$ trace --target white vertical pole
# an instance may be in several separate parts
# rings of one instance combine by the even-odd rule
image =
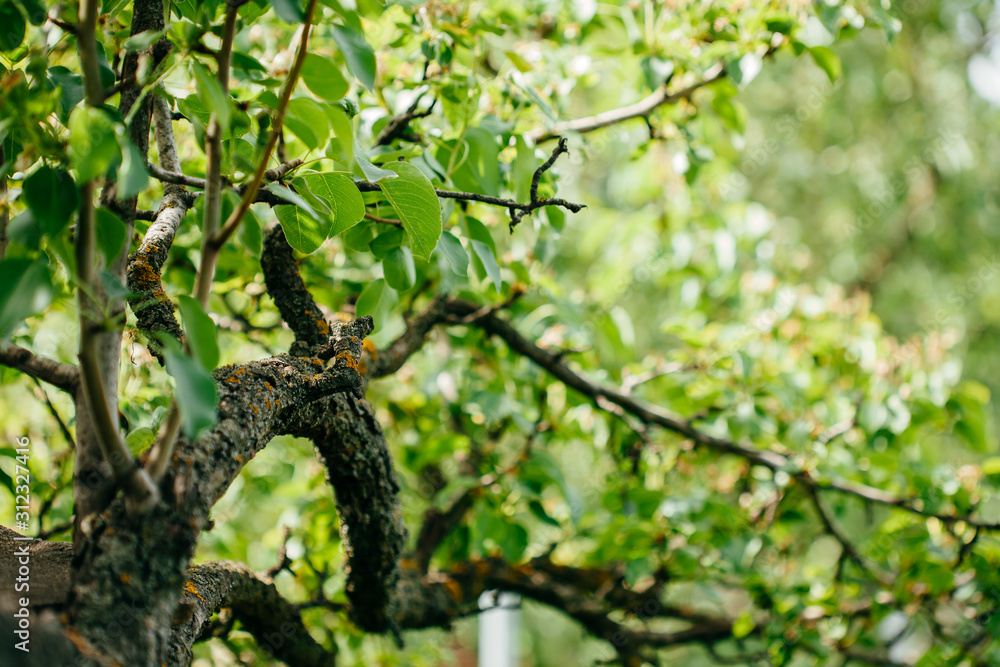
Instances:
[[[481,612],[478,619],[478,663],[479,667],[518,667],[518,656],[519,652],[518,637],[520,617],[520,596],[514,593],[491,591],[482,593],[479,602]]]

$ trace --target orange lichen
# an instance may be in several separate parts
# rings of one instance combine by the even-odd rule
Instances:
[[[120,575],[120,581],[124,584],[129,584],[130,580],[130,575],[126,573],[124,573]]]
[[[269,383],[265,381],[264,384],[267,390],[271,391],[273,388]]]
[[[328,323],[325,319],[321,317],[316,321],[318,332],[327,336],[330,332],[330,327]]]
[[[186,581],[184,587],[186,592],[190,594],[194,595],[203,601],[205,601],[205,597],[201,596],[194,584],[190,581]]]
[[[256,406],[251,405],[250,407],[255,414],[256,414],[259,412]]]
[[[343,361],[346,367],[355,370],[359,369],[357,363],[353,357],[349,352],[345,350],[336,355],[335,361]]]
[[[239,382],[240,381],[236,378],[231,376],[225,380],[225,382],[234,383],[234,384]]]

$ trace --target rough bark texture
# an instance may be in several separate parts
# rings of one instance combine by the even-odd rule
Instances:
[[[244,564],[221,561],[196,566],[189,570],[181,606],[192,609],[189,619],[176,624],[172,632],[168,661],[172,665],[188,665],[193,657],[191,648],[206,628],[212,615],[221,608],[228,608],[244,629],[255,637],[258,646],[265,652],[289,664],[298,667],[334,667],[336,654],[327,651],[310,636],[296,607],[282,598],[272,582],[259,576]]]
[[[80,395],[75,401],[78,429],[74,483],[74,498],[76,509],[76,522],[74,532],[74,543],[81,545],[80,525],[84,517],[104,509],[114,492],[110,466],[104,459],[99,448],[89,412]],[[145,159],[147,153],[150,122],[150,95],[139,100],[141,89],[136,80],[141,57],[148,55],[154,67],[165,57],[170,48],[169,40],[161,40],[146,53],[131,52],[126,54],[122,66],[119,109],[126,118],[137,101],[140,106],[128,127],[130,139]],[[98,355],[105,396],[113,411],[117,407],[118,381],[122,328],[116,327],[99,335]],[[164,14],[162,0],[141,0],[133,3],[132,35],[148,30],[156,31],[163,28]],[[102,193],[101,202],[120,217],[126,225],[126,239],[132,239],[136,207],[136,198],[118,201],[114,184],[110,183]],[[109,268],[111,274],[124,284],[128,249],[127,245]],[[107,310],[115,321],[124,324],[125,304],[124,299],[117,298],[107,302]]]
[[[75,629],[110,656],[126,665],[160,665],[168,652],[170,630],[183,586],[183,579],[199,533],[207,526],[212,505],[222,496],[240,470],[274,435],[289,431],[302,406],[340,391],[360,392],[362,382],[356,370],[363,338],[372,330],[371,318],[362,318],[336,328],[328,369],[320,358],[301,358],[283,355],[238,366],[227,366],[215,372],[219,395],[219,422],[211,432],[195,441],[184,437],[178,441],[174,459],[162,485],[164,501],[144,517],[130,517],[121,497],[84,529],[88,539],[77,555],[68,618]],[[125,633],[107,625],[108,610],[123,610]]]
[[[359,626],[370,632],[396,631],[392,606],[399,559],[405,546],[407,531],[402,521],[398,497],[399,486],[388,445],[368,401],[344,394],[304,406],[286,433],[312,439],[335,492],[347,558],[347,594],[351,604],[351,616]],[[261,259],[268,289],[284,319],[296,334],[293,354],[317,354],[322,348],[329,325],[302,281],[291,250],[279,226],[268,230]]]
[[[183,333],[176,319],[174,305],[162,288],[161,273],[176,233],[188,210],[196,197],[187,192],[183,186],[169,183],[164,185],[164,194],[154,220],[148,229],[139,248],[129,256],[126,275],[128,288],[133,295],[129,299],[129,304],[137,319],[137,326],[149,336],[149,349],[162,363],[161,346],[155,335],[166,335],[181,341]],[[179,171],[180,167],[172,131],[170,110],[165,100],[157,98],[154,103],[155,132],[161,165],[166,169]]]
[[[405,547],[407,536],[398,499],[399,484],[387,444],[370,403],[344,394],[314,403],[301,410],[288,433],[312,439],[335,492],[346,556],[347,595],[352,619],[362,628],[371,632],[396,631],[393,606],[399,559]]]

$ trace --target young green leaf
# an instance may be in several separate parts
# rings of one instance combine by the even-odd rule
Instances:
[[[362,84],[366,89],[370,90],[374,88],[376,76],[376,59],[373,49],[367,42],[361,32],[353,27],[335,24],[332,28],[333,37],[344,56],[351,72]]]
[[[354,138],[352,122],[345,112],[336,105],[328,105],[327,112],[335,138],[331,143],[331,149],[335,143],[339,149],[335,158],[342,162],[348,171],[353,171],[355,162],[354,153]]]
[[[41,226],[46,235],[55,236],[63,229],[76,209],[79,201],[76,186],[70,174],[64,170],[43,166],[27,177],[23,184],[23,197],[35,219]]]
[[[4,26],[0,29],[0,51],[11,51],[20,46],[24,39],[26,34],[26,23],[21,13],[13,2],[8,1],[0,2],[0,26]]]
[[[219,357],[219,350],[216,336],[217,328],[213,320],[202,310],[201,306],[197,300],[187,295],[181,295],[177,303],[182,317],[186,338],[192,354],[201,364],[204,369],[210,372],[218,365]]]
[[[465,249],[457,238],[449,232],[443,232],[439,240],[437,248],[444,256],[455,273],[461,276],[466,276],[468,268],[469,258]]]
[[[7,258],[0,261],[0,285],[5,286],[0,292],[0,342],[6,341],[10,336],[17,325],[26,318],[42,311],[47,307],[52,297],[52,289],[47,258],[43,255],[33,261],[26,258]]]
[[[809,49],[811,56],[818,66],[825,71],[831,82],[836,82],[840,77],[842,68],[840,60],[836,53],[829,48],[824,46],[816,46]]]
[[[361,193],[351,179],[342,174],[332,173],[305,174],[301,179],[313,194],[329,206],[332,212],[334,222],[329,232],[329,236],[337,235],[349,229],[360,222],[364,217],[365,207]]]
[[[190,438],[196,438],[203,431],[212,428],[217,420],[216,402],[217,398],[215,382],[211,374],[199,363],[182,352],[179,347],[172,339],[168,339],[164,351],[166,371],[175,379],[175,396],[180,412],[183,432]]]
[[[416,270],[413,256],[409,248],[405,246],[400,246],[390,250],[383,259],[383,267],[385,279],[389,286],[401,292],[406,292],[414,286],[416,281]]]
[[[409,235],[414,256],[424,259],[428,259],[436,246],[442,230],[440,202],[430,181],[417,167],[405,162],[395,162],[384,167],[397,174],[398,178],[381,182],[381,187],[386,196],[397,212],[404,228]]]
[[[200,100],[209,113],[214,112],[224,135],[227,131],[232,117],[232,98],[223,90],[218,81],[204,66],[197,62],[193,62],[192,67],[197,83],[197,93]]]
[[[379,331],[384,324],[395,298],[395,291],[387,285],[385,279],[377,279],[364,288],[358,298],[356,304],[356,313],[358,317],[369,315],[373,317],[375,332]]]
[[[305,15],[303,8],[299,0],[275,0],[270,3],[274,8],[276,13],[283,21],[294,24],[303,22]]]
[[[319,104],[310,98],[297,98],[289,101],[285,122],[285,126],[289,129],[311,150],[316,150],[325,146],[329,133],[329,123],[327,115]]]
[[[69,120],[69,154],[73,167],[77,169],[80,181],[88,181],[104,173],[115,159],[119,158],[119,148],[113,123],[105,112],[95,107],[85,106],[74,109]]]
[[[333,217],[325,216],[320,218],[312,216],[300,206],[288,205],[279,205],[274,207],[274,213],[285,234],[286,239],[291,247],[306,255],[316,251],[329,236],[329,232],[332,226]]]
[[[333,101],[341,99],[348,92],[350,85],[341,72],[339,67],[333,60],[317,54],[308,54],[302,66],[301,76],[307,88],[317,96],[324,100]]]
[[[493,282],[498,293],[501,291],[502,285],[500,270],[494,253],[486,243],[478,240],[472,240],[471,243],[474,253],[481,263],[486,274]]]
[[[124,222],[113,212],[106,208],[98,208],[95,212],[95,233],[97,249],[101,252],[105,260],[105,265],[109,266],[121,253],[127,240],[127,232]]]
[[[147,188],[149,178],[142,155],[132,143],[126,133],[122,132],[118,135],[122,159],[118,169],[116,187],[116,195],[119,201],[134,197]]]

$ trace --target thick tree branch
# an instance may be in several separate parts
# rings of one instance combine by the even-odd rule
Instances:
[[[394,631],[393,596],[399,559],[406,542],[407,533],[402,521],[398,497],[399,485],[387,443],[370,404],[355,397],[343,395],[305,406],[287,432],[292,435],[312,439],[335,493],[347,558],[347,594],[351,604],[350,613],[360,627],[373,632]],[[297,335],[291,351],[297,355],[322,354],[324,333],[329,326],[302,280],[280,225],[268,230],[261,259],[267,286],[284,320]]]
[[[30,376],[46,382],[71,394],[75,392],[79,382],[79,372],[76,366],[59,362],[36,354],[29,350],[10,343],[0,343],[0,364],[16,369]]]
[[[267,230],[262,248],[261,261],[268,293],[272,297],[284,320],[296,335],[296,342],[291,353],[305,356],[309,350],[326,341],[330,331],[330,326],[303,283],[295,261],[292,249],[287,242],[282,228],[276,224]]]
[[[254,636],[260,648],[289,665],[307,667],[334,667],[336,654],[327,650],[311,637],[297,608],[281,596],[271,580],[259,576],[244,564],[222,561],[197,565],[188,571],[180,610],[189,609],[191,618],[173,627],[168,658],[170,664],[181,665],[189,664],[193,656],[191,648],[208,624],[213,614],[224,608],[231,609],[234,617],[241,623],[244,629]]]
[[[371,318],[361,318],[335,328],[329,349],[330,361],[282,355],[241,365],[219,368],[214,375],[219,396],[217,426],[196,441],[181,437],[162,485],[167,502],[159,503],[140,519],[130,516],[121,500],[115,501],[104,514],[87,517],[82,523],[88,539],[77,555],[77,569],[68,611],[69,622],[88,639],[124,665],[160,664],[168,649],[169,631],[176,612],[185,574],[199,533],[207,525],[212,507],[221,498],[243,466],[275,436],[295,428],[303,407],[338,393],[360,393],[363,381],[356,371],[363,340],[372,330]],[[130,609],[145,631],[132,636],[108,630],[107,609]]]

